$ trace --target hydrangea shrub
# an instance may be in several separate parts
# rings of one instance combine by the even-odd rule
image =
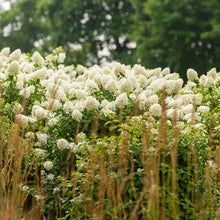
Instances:
[[[1,105],[0,119],[9,130],[14,122],[19,128],[19,133],[22,140],[30,144],[30,151],[26,157],[30,162],[34,160],[35,165],[30,166],[31,172],[37,173],[42,180],[41,191],[37,190],[36,184],[23,183],[23,191],[34,198],[37,202],[44,201],[44,211],[48,218],[75,219],[96,218],[93,216],[102,216],[106,219],[127,217],[140,219],[166,217],[173,206],[175,216],[184,217],[184,209],[188,210],[188,216],[196,216],[200,212],[194,205],[195,200],[210,198],[205,187],[207,174],[210,176],[210,183],[217,191],[220,185],[212,179],[218,174],[220,166],[218,159],[218,151],[220,143],[220,73],[214,68],[199,77],[197,72],[192,69],[187,70],[188,83],[184,84],[178,73],[172,73],[169,68],[147,69],[140,65],[128,66],[117,62],[107,63],[102,66],[95,65],[89,68],[80,65],[64,66],[65,54],[58,48],[44,58],[37,51],[32,55],[22,53],[19,49],[11,52],[9,48],[3,48],[0,53],[0,67]],[[205,215],[213,217],[213,213],[208,210],[209,204],[203,203]],[[2,148],[5,152],[9,135],[5,135]],[[157,170],[160,181],[150,172]],[[35,177],[29,173],[29,179],[35,182]],[[195,193],[197,188],[203,193],[204,197],[199,193]],[[152,188],[155,180],[158,188]],[[61,211],[57,212],[54,206],[58,206]],[[152,193],[158,198],[159,202],[156,201]],[[158,206],[163,207],[163,212]]]

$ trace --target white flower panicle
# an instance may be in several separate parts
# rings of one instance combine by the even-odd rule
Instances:
[[[14,106],[14,112],[15,114],[19,114],[23,112],[23,108],[21,104],[16,102]]]
[[[131,80],[127,79],[123,79],[120,81],[119,88],[119,89],[121,93],[126,92],[130,92],[134,89],[133,88]]]
[[[45,61],[44,60],[43,58],[37,50],[36,52],[34,52],[31,58],[34,63],[41,64]]]
[[[111,79],[107,84],[106,82],[105,89],[113,93],[117,90],[118,86],[116,81],[113,79]]]
[[[83,116],[81,112],[77,109],[76,109],[74,110],[73,110],[71,115],[74,120],[78,121],[78,122],[82,120],[82,116]]]
[[[54,126],[58,123],[58,119],[56,118],[51,118],[48,122],[48,126],[50,126],[50,127]]]
[[[150,108],[149,110],[152,115],[155,116],[161,116],[162,110],[162,106],[161,108],[160,104],[153,104]]]
[[[126,93],[124,93],[120,94],[117,98],[116,97],[115,104],[121,109],[128,104],[128,98]]]
[[[42,159],[46,157],[47,155],[47,151],[39,148],[35,148],[34,151],[35,156],[39,158],[43,158]]]
[[[17,114],[15,117],[15,121],[26,127],[29,123],[34,123],[36,120],[28,116],[26,116],[22,114]]]
[[[44,67],[34,72],[34,77],[35,77],[42,80],[46,78],[47,76],[47,71],[46,67]]]
[[[207,72],[207,77],[210,77],[208,78],[212,77],[214,81],[215,79],[216,81],[217,75],[217,73],[216,68],[213,68]]]
[[[88,96],[86,99],[84,105],[85,103],[85,108],[88,110],[97,110],[98,109],[100,104],[97,99],[91,96]]]
[[[87,79],[86,82],[86,91],[90,93],[90,94],[99,90],[99,89],[97,85],[93,80]]]
[[[199,106],[197,109],[198,112],[202,113],[206,113],[210,112],[210,108],[207,106]]]
[[[187,76],[188,80],[193,81],[198,79],[198,73],[193,69],[188,69],[187,72]]]
[[[8,67],[7,72],[11,74],[15,74],[19,73],[19,63],[16,61],[14,61],[11,63],[10,64]]]
[[[73,103],[70,101],[66,101],[63,107],[63,110],[68,113],[68,112],[72,112],[74,109]]]
[[[9,55],[9,61],[19,61],[21,56],[21,51],[22,50],[18,49],[14,51]]]
[[[46,110],[38,105],[34,105],[32,109],[32,117],[37,120],[41,120],[47,118],[49,116],[49,112],[50,111]]]
[[[66,57],[66,54],[64,53],[60,53],[58,57],[58,63],[63,63]]]
[[[31,94],[29,89],[27,88],[22,89],[19,93],[19,95],[20,95],[27,99],[28,98],[29,98]]]
[[[44,165],[44,169],[48,171],[52,169],[53,167],[53,163],[50,161],[46,161],[45,163],[44,161],[43,167]]]
[[[62,138],[63,139],[58,139],[57,142],[57,148],[61,150],[70,149],[70,145],[67,140]]]
[[[1,50],[1,54],[7,57],[9,56],[10,52],[10,48],[8,47],[6,47]]]
[[[43,146],[47,144],[48,135],[43,133],[38,133],[37,136],[37,138],[41,145],[43,145]]]

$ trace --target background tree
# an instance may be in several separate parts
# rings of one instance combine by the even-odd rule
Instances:
[[[213,67],[220,69],[220,0],[214,0],[210,1],[204,0],[112,0],[61,0],[8,0],[11,4],[11,10],[7,11],[1,11],[0,16],[0,47],[9,46],[13,49],[20,48],[25,52],[33,51],[37,49],[44,53],[48,53],[55,47],[62,46],[67,54],[67,63],[82,64],[87,66],[113,60],[132,65],[138,62],[148,68],[163,67],[169,66],[172,70],[180,73],[184,79],[187,68],[193,68],[201,74],[206,72]]]
[[[89,65],[103,62],[107,60],[119,60],[124,63],[131,64],[135,45],[128,40],[127,35],[131,21],[130,15],[134,12],[130,3],[128,0],[106,0],[102,1],[98,0],[61,0],[19,0],[15,1],[11,1],[11,10],[2,12],[1,15],[0,26],[3,31],[3,36],[0,40],[0,47],[9,46],[13,49],[20,47],[25,52],[37,49],[46,52],[51,51],[52,48],[62,45],[68,56],[67,62],[72,63],[79,63]]]
[[[187,0],[183,1],[175,0],[131,0],[131,1],[136,13],[133,17],[134,23],[131,38],[137,42],[137,48],[136,59],[142,64],[151,68],[160,66],[163,67],[169,66],[174,71],[180,72],[183,77],[188,68],[193,68],[203,74],[213,66],[220,68],[219,57],[219,41],[220,7],[220,1],[216,0],[211,1],[201,0]]]

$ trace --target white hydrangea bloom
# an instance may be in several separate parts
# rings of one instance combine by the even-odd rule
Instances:
[[[27,88],[22,89],[19,93],[19,95],[23,96],[25,98],[29,98],[31,94],[29,89]]]
[[[113,93],[117,90],[118,86],[117,82],[115,82],[117,81],[113,79],[111,80],[106,84],[105,89]]]
[[[195,99],[195,103],[199,105],[200,104],[201,104],[203,96],[201,93],[196,93],[198,94],[194,95]]]
[[[132,92],[129,96],[130,99],[134,101],[138,100],[137,99],[137,96],[133,93]]]
[[[47,118],[49,115],[49,111],[44,109],[38,105],[34,105],[32,109],[32,117],[38,120],[41,120]]]
[[[48,125],[51,127],[57,124],[58,122],[58,118],[52,118],[48,121]]]
[[[89,72],[88,73],[88,79],[93,80],[96,74],[100,74],[95,70],[94,69]],[[85,74],[85,73],[84,72],[84,74]]]
[[[32,56],[31,58],[34,63],[36,63],[40,64],[44,62],[44,59],[43,58],[38,51],[35,51]]]
[[[47,71],[46,67],[44,67],[34,72],[34,77],[35,77],[42,80],[47,78]]]
[[[10,52],[10,48],[8,47],[6,47],[1,50],[1,54],[7,57],[8,57]]]
[[[36,122],[35,121],[33,118],[26,116],[22,114],[19,114],[15,116],[15,118],[16,122],[17,122],[24,126],[27,126],[29,122],[32,123]]]
[[[160,75],[162,76],[166,76],[166,75],[170,74],[170,69],[171,68],[167,67],[162,70]]]
[[[207,72],[207,77],[210,77],[208,78],[212,77],[214,81],[215,79],[216,81],[217,75],[217,73],[216,68],[213,68]]]
[[[55,96],[57,100],[66,101],[67,99],[65,92],[61,89],[58,89],[55,94]]]
[[[193,69],[188,69],[187,72],[187,76],[188,80],[193,81],[198,79],[198,73]]]
[[[47,151],[39,148],[35,148],[34,151],[35,156],[39,158],[45,158],[47,155]]]
[[[104,75],[105,73],[106,75],[110,73],[111,73],[111,69],[107,66],[104,66],[102,70]]]
[[[51,111],[59,109],[63,106],[62,105],[57,99],[49,99],[49,100],[43,103],[42,102],[42,106],[48,109],[49,110],[53,110]]]
[[[11,74],[14,74],[19,73],[19,63],[17,61],[13,61],[12,64],[11,62],[7,69],[7,72]]]
[[[73,111],[74,109],[73,103],[72,102],[67,100],[64,105],[63,108],[64,111],[68,113]]]
[[[126,93],[123,93],[121,94],[116,98],[115,103],[120,109],[127,105],[128,103],[128,98]]]
[[[76,98],[80,100],[81,99],[85,99],[88,95],[89,94],[85,91],[81,89],[77,89],[76,91],[75,89],[75,94]]]
[[[74,109],[76,110],[73,110],[71,115],[74,120],[78,121],[78,122],[82,120],[82,114],[78,109]]]
[[[192,113],[193,111],[193,105],[192,104],[188,104],[188,105],[182,107],[181,110],[184,114]]]
[[[62,139],[58,139],[57,142],[57,148],[61,150],[70,149],[70,146],[67,140],[63,138]]]
[[[211,109],[207,106],[199,106],[197,109],[198,112],[203,113],[208,113],[210,110]]]
[[[119,89],[121,93],[126,92],[130,92],[134,89],[133,88],[131,80],[123,78],[119,83]]]
[[[85,108],[88,110],[94,110],[98,109],[100,104],[96,99],[97,98],[91,97],[93,96],[88,96],[85,101],[84,104],[85,104]]]
[[[78,111],[83,112],[85,108],[84,103],[82,101],[78,101],[77,103],[76,101],[74,108],[80,110]]]
[[[156,68],[152,70],[154,76],[155,75],[157,77],[159,77],[161,73],[162,69],[163,68],[160,67]]]
[[[176,93],[178,93],[182,88],[184,81],[183,80],[179,78],[180,79],[174,80],[173,92],[174,91]]]
[[[101,109],[101,113],[106,117],[110,117],[116,113],[112,111],[106,107],[105,107]]]
[[[183,115],[181,110],[177,109],[176,109],[170,108],[172,109],[168,109],[167,112],[167,117],[171,119],[172,121],[174,118],[174,113],[177,120],[181,119]]]
[[[87,68],[81,65],[77,65],[77,72],[81,73],[85,73],[84,72],[86,69]]]
[[[82,142],[85,141],[86,137],[86,134],[82,132],[81,132],[77,134],[77,138],[78,142]]]
[[[9,55],[9,61],[19,61],[21,56],[21,51],[22,50],[18,49],[14,51]]]
[[[113,70],[116,75],[121,74],[123,74],[123,76],[126,70],[125,65],[118,62],[112,62],[112,64]]]
[[[97,85],[93,80],[87,79],[86,81],[86,85],[85,90],[90,93],[90,94],[99,90],[98,86]]]
[[[64,53],[59,53],[58,58],[58,63],[63,63],[66,57],[66,54]]]
[[[175,81],[173,80],[168,80],[164,82],[163,85],[164,86],[165,86],[167,94],[170,95],[173,93],[174,89]]]
[[[16,83],[16,88],[20,90],[22,90],[24,86],[24,82],[22,80],[18,80]]]
[[[45,169],[45,170],[49,171],[50,170],[53,168],[53,163],[50,161],[46,161],[46,163],[45,161],[43,165]]]
[[[70,145],[70,150],[72,153],[76,153],[77,151],[77,145],[73,142],[72,142],[68,145]]]
[[[192,96],[188,94],[185,94],[179,97],[179,99],[181,99],[182,104],[185,105],[186,105],[192,102],[192,98],[194,98]]]
[[[26,88],[30,91],[30,94],[33,94],[35,91],[35,86],[33,85],[30,86]]]
[[[39,133],[37,134],[37,138],[41,145],[43,145],[43,146],[47,144],[48,135],[47,134]]]
[[[200,76],[199,82],[200,84],[204,84],[206,80],[206,78],[207,78],[204,74]]]
[[[102,83],[102,75],[99,73],[97,73],[94,77],[94,81],[97,85],[101,85]]]
[[[0,67],[1,69],[4,65],[4,61],[2,57],[0,57]]]
[[[210,87],[212,87],[214,83],[215,83],[213,78],[211,77],[207,77],[205,81],[204,85],[209,88]]]
[[[162,106],[161,108],[160,104],[153,104],[150,108],[149,110],[152,115],[155,116],[161,116],[162,110]]]
[[[53,180],[54,178],[54,174],[51,174],[51,173],[47,175],[47,179],[49,180]]]
[[[25,134],[25,138],[34,139],[35,135],[33,132],[28,132]]]
[[[142,93],[138,96],[138,100],[139,108],[140,110],[144,110],[145,108],[146,101],[146,97],[144,93]]]
[[[147,85],[147,79],[144,75],[140,75],[137,80],[138,83],[143,87]]]
[[[26,63],[23,69],[23,71],[29,74],[32,73],[33,69],[34,69],[33,64],[29,63]]]
[[[133,70],[134,74],[137,75],[141,74],[146,75],[147,75],[147,73],[146,69],[142,66],[138,64],[135,64],[132,70]]]
[[[163,89],[164,85],[165,79],[161,78],[163,79],[153,79],[151,83],[150,84],[150,88],[155,92],[159,91],[159,90]]]
[[[183,118],[183,119],[187,121],[187,123],[191,123],[192,122],[193,114],[191,113],[186,114]],[[199,114],[195,112],[194,115],[195,118],[193,118],[197,121],[200,121],[201,119],[202,118],[198,115]]]
[[[190,90],[194,87],[196,87],[196,83],[189,81],[188,81],[187,85],[185,87],[186,90]]]
[[[146,99],[146,103],[149,105],[157,104],[159,100],[158,96],[156,95],[157,94],[153,95]]]
[[[109,101],[105,99],[101,102],[101,107],[104,108],[109,104]]]
[[[23,108],[21,104],[16,102],[13,109],[14,109],[14,113],[17,114],[19,114],[23,112]]]

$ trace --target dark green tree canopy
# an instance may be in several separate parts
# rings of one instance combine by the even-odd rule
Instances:
[[[203,0],[185,0],[181,1],[177,0],[131,0],[131,1],[136,12],[133,18],[135,23],[133,26],[133,33],[130,37],[137,42],[137,51],[136,58],[144,65],[151,68],[160,66],[163,67],[169,66],[174,71],[180,72],[183,76],[188,68],[193,68],[202,73],[206,72],[213,66],[220,68],[219,58],[220,40],[220,0],[214,0],[209,1]]]
[[[69,60],[66,60],[70,63],[92,64],[102,62],[104,57],[107,60],[119,60],[125,63],[132,63],[132,54],[134,50],[127,37],[131,20],[130,14],[134,13],[130,2],[125,0],[106,0],[102,1],[98,0],[47,0],[18,0],[11,4],[11,10],[2,12],[1,15],[0,27],[3,32],[8,29],[9,34],[2,33],[3,37],[0,40],[0,47],[9,46],[13,49],[19,47],[25,52],[40,48],[43,51],[48,51],[58,46],[63,46]]]

